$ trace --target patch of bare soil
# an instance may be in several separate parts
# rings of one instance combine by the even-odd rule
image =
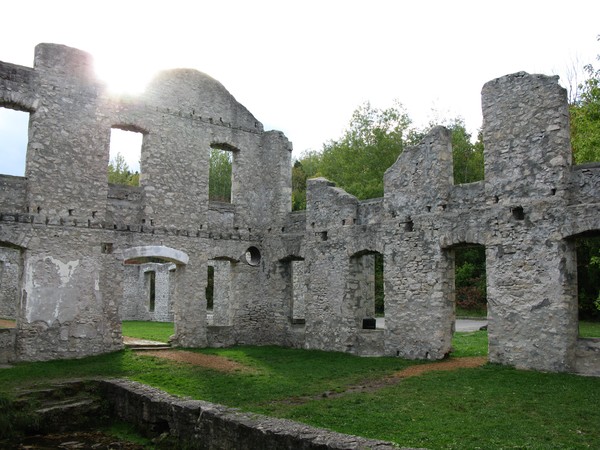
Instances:
[[[0,319],[0,328],[15,328],[16,324],[17,323],[13,320],[4,319]]]
[[[135,352],[139,355],[144,356],[144,355],[157,357],[179,362],[195,365],[223,372],[231,372],[242,371],[246,372],[253,371],[254,369],[221,356],[213,355],[208,355],[194,352],[179,350],[154,350],[149,351],[143,351]]]
[[[298,397],[291,399],[286,399],[284,403],[301,404],[320,397],[327,398],[334,398],[353,393],[373,392],[385,387],[396,384],[403,379],[420,375],[427,372],[434,371],[447,371],[456,370],[462,368],[475,368],[484,365],[487,361],[487,356],[480,357],[467,357],[452,359],[444,361],[423,364],[411,366],[384,378],[368,380],[359,384],[347,386],[345,390],[340,392],[336,392],[328,391],[318,396],[310,397]]]
[[[487,361],[487,356],[481,356],[479,357],[465,357],[452,359],[444,361],[418,365],[411,366],[401,371],[394,374],[393,377],[398,379],[407,378],[420,375],[426,372],[433,371],[449,371],[464,368],[475,368],[484,365]]]

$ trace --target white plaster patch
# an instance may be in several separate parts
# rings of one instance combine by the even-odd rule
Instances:
[[[50,256],[49,256],[44,259],[49,260],[57,267],[58,274],[61,280],[60,287],[65,287],[70,280],[75,270],[80,263],[80,260],[71,261],[64,263],[61,261]]]

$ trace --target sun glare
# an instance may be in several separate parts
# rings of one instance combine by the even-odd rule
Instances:
[[[133,67],[131,63],[124,63],[117,60],[113,60],[101,58],[95,58],[95,65],[98,78],[106,84],[109,91],[116,94],[125,94],[134,95],[142,93],[156,73],[158,69],[141,66]]]

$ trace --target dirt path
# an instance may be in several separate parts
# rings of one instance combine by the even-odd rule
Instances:
[[[479,357],[466,357],[458,358],[437,362],[411,366],[394,374],[393,377],[398,379],[407,378],[420,375],[426,372],[433,371],[449,371],[464,368],[475,368],[484,365],[487,361],[487,356],[481,356]]]
[[[427,372],[436,371],[450,371],[462,368],[475,368],[484,365],[487,361],[487,357],[465,357],[436,362],[414,365],[393,374],[388,377],[370,380],[356,385],[348,386],[343,392],[327,392],[322,394],[321,397],[336,397],[352,393],[372,392],[388,386],[396,384],[403,379],[420,375]]]
[[[449,371],[464,368],[475,368],[484,365],[487,361],[487,357],[465,357],[436,362],[414,365],[393,374],[388,377],[370,380],[356,385],[347,386],[343,392],[326,392],[318,396],[304,397],[284,400],[286,402],[303,403],[316,398],[329,397],[337,397],[351,393],[372,392],[387,386],[396,384],[403,379],[420,375],[427,372],[436,371]],[[180,350],[169,351],[161,350],[159,351],[148,351],[138,352],[139,355],[145,355],[168,359],[174,361],[192,364],[223,372],[253,371],[252,368],[223,357]]]
[[[15,328],[16,324],[17,323],[13,320],[4,319],[0,319],[0,328]]]
[[[173,361],[186,363],[203,367],[223,372],[249,372],[254,371],[254,369],[221,356],[209,355],[193,352],[181,350],[165,350],[147,351],[135,352],[141,356],[150,356],[164,358]]]

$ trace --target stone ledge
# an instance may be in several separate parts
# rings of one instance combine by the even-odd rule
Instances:
[[[308,450],[374,449],[383,450],[400,449],[390,442],[369,439],[329,431],[287,420],[274,418],[256,414],[241,412],[235,409],[203,401],[181,399],[170,395],[159,390],[139,383],[121,379],[99,381],[100,387],[114,414],[120,418],[141,428],[167,431],[176,438],[180,446],[185,448],[204,449],[267,449],[271,450],[297,448]]]

